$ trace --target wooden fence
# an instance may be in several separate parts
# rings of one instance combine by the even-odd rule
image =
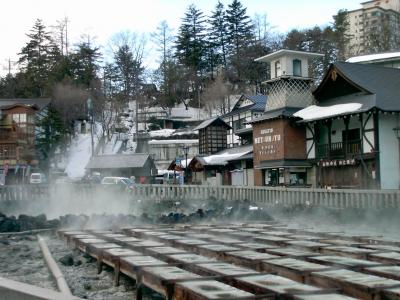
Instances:
[[[281,205],[285,206],[302,205],[308,205],[342,209],[348,208],[377,209],[383,208],[388,209],[393,208],[400,209],[400,190],[353,190],[292,188],[282,188],[235,186],[175,185],[136,185],[130,196],[134,200],[143,200],[164,201],[162,200],[191,201],[213,199],[217,201],[239,201],[247,200],[255,205],[262,206],[268,206]],[[89,197],[92,199],[96,197],[96,193],[102,193],[101,185],[88,185],[72,184],[68,186],[62,185],[55,185],[50,187],[45,185],[34,185],[4,186],[0,187],[0,202],[9,201],[32,201],[43,200],[56,201],[59,196],[79,198],[83,201]]]

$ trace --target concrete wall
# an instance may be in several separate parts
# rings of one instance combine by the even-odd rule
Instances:
[[[400,166],[399,151],[400,153],[399,142],[400,141],[396,136],[396,132],[392,129],[400,127],[400,117],[393,115],[387,115],[379,114],[379,145],[380,151],[379,155],[380,159],[381,189],[400,189]]]
[[[277,61],[280,61],[281,69],[281,73],[276,75],[278,75],[278,77],[284,75],[293,75],[293,60],[297,59],[301,61],[301,69],[302,67],[301,74],[302,77],[307,77],[309,76],[308,71],[308,60],[306,57],[299,55],[298,56],[294,55],[286,55],[272,61],[271,62],[271,79],[277,78],[276,77],[275,67]]]

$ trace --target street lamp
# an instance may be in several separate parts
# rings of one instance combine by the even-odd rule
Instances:
[[[188,168],[187,161],[187,156],[189,151],[189,147],[185,145],[182,149],[185,155],[185,180],[186,184],[188,182],[187,173],[187,166]]]
[[[92,158],[94,155],[94,147],[93,130],[93,121],[94,123],[93,116],[93,102],[91,98],[89,97],[87,100],[87,104],[88,114],[91,124],[91,150]]]

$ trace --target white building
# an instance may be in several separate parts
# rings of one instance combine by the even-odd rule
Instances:
[[[400,32],[400,0],[374,0],[361,3],[362,7],[359,9],[348,11],[348,23],[347,34],[350,38],[350,43],[346,52],[346,57],[363,54],[368,54],[384,50],[386,51],[397,50],[400,40],[399,34]]]

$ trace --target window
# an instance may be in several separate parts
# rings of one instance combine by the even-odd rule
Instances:
[[[27,115],[25,114],[12,114],[12,118],[13,122],[18,123],[26,123],[27,121]]]
[[[293,62],[293,75],[296,76],[302,76],[302,71],[301,60],[297,59],[294,59]]]
[[[275,62],[275,77],[277,77],[281,76],[281,64],[279,60]]]

